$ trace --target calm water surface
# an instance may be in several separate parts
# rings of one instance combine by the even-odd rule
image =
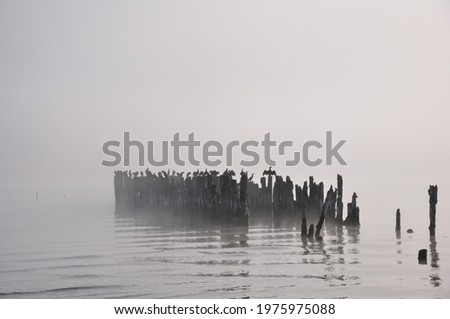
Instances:
[[[269,222],[251,225],[247,235],[238,230],[224,229],[211,225],[195,226],[182,220],[157,220],[148,215],[99,211],[76,211],[60,209],[10,213],[0,212],[0,298],[317,298],[450,298],[450,245],[448,237],[438,232],[435,241],[430,241],[425,230],[411,235],[404,233],[401,239],[397,239],[392,229],[376,230],[364,225],[359,231],[344,228],[342,233],[326,229],[323,243],[302,242],[298,228],[287,225],[275,227]],[[428,249],[428,265],[418,265],[417,252],[422,248]]]

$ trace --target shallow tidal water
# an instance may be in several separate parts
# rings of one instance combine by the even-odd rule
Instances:
[[[247,234],[238,229],[225,229],[212,224],[199,226],[195,221],[166,219],[158,215],[105,211],[48,210],[43,209],[19,212],[0,212],[0,298],[450,298],[450,238],[438,230],[435,240],[430,240],[426,230],[410,234],[403,230],[401,239],[397,239],[392,228],[381,230],[362,225],[360,230],[343,228],[342,232],[326,228],[323,242],[303,242],[297,225],[274,226],[270,221],[253,222]],[[422,248],[428,249],[428,264],[417,264],[417,251]]]

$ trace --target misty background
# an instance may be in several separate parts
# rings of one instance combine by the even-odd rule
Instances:
[[[0,212],[26,211],[34,208],[36,190],[42,205],[87,209],[114,210],[113,173],[114,169],[101,166],[103,142],[114,139],[122,141],[123,130],[142,142],[168,140],[178,131],[184,139],[192,131],[202,141],[261,140],[268,130],[277,141],[292,140],[298,150],[307,140],[325,141],[325,130],[331,130],[335,140],[348,139],[341,152],[348,165],[276,167],[278,173],[290,175],[294,182],[301,183],[313,174],[318,181],[336,186],[336,173],[344,175],[344,194],[346,202],[350,201],[352,192],[358,192],[362,225],[383,224],[393,227],[396,208],[401,208],[405,227],[428,224],[428,186],[438,184],[437,232],[450,224],[448,194],[450,187],[450,2],[406,0],[348,1],[236,1],[10,1],[0,0]],[[248,170],[259,178],[266,166],[262,164]],[[181,170],[173,165],[166,168]]]

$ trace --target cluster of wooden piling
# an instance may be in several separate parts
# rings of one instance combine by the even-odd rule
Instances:
[[[188,174],[166,171],[154,173],[147,169],[145,172],[115,171],[114,184],[116,205],[118,209],[144,210],[148,211],[166,209],[181,212],[205,212],[210,218],[221,221],[233,222],[239,225],[248,225],[248,217],[256,218],[260,215],[269,213],[271,218],[293,217],[295,221],[302,224],[302,236],[308,237],[306,220],[310,223],[309,232],[309,238],[319,238],[324,222],[328,225],[359,225],[359,208],[356,203],[357,195],[353,194],[352,201],[347,205],[348,209],[347,218],[343,221],[343,176],[337,175],[337,188],[330,187],[325,197],[324,194],[324,184],[315,182],[313,176],[303,183],[303,186],[295,185],[288,175],[285,179],[270,168],[264,171],[259,183],[253,182],[253,174],[250,178],[247,172],[241,171],[238,182],[235,172],[227,169],[222,173],[215,171],[198,171]]]
[[[172,171],[162,171],[156,174],[147,169],[145,172],[115,171],[114,184],[116,208],[124,208],[134,210],[168,209],[182,211],[195,211],[199,212],[206,211],[210,213],[212,218],[220,218],[225,217],[236,220],[245,220],[248,216],[248,187],[249,179],[246,172],[240,172],[240,183],[234,179],[235,173],[231,170],[227,170],[221,174],[216,171],[197,171],[186,175]]]

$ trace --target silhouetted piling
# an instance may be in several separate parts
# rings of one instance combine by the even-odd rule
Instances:
[[[418,260],[419,264],[427,264],[427,249],[421,249],[420,251],[419,249],[418,256]]]
[[[331,186],[327,193],[326,199],[321,208],[321,214],[317,225],[316,228],[315,238],[318,240],[320,240],[321,239],[320,232],[322,228],[325,217],[330,205],[333,195],[333,189]]]
[[[436,205],[438,201],[437,195],[438,191],[438,189],[437,185],[430,185],[429,190],[428,188],[429,200],[429,217],[430,221],[429,230],[430,236],[434,236],[435,235],[436,221]]]
[[[354,226],[358,226],[360,225],[359,218],[359,208],[357,204],[356,200],[358,197],[356,193],[353,193],[352,200],[352,202],[347,204],[347,217],[344,224]]]
[[[395,231],[398,235],[401,231],[401,216],[400,209],[397,209],[396,214],[396,222]]]
[[[302,239],[304,239],[308,237],[308,235],[307,222],[305,217],[303,217],[302,220],[301,231],[301,235]]]
[[[276,179],[273,190],[273,208],[274,216],[280,217],[285,216],[289,216],[292,211],[293,206],[294,202],[293,195],[294,186],[289,176],[287,176],[285,182],[282,176],[276,176]]]
[[[239,195],[240,204],[238,210],[237,223],[241,226],[248,227],[248,218],[249,214],[248,199],[248,173],[242,170],[240,174],[241,176],[239,186],[240,184]]]
[[[269,170],[264,170],[263,175],[268,175],[268,179],[267,190],[268,200],[270,204],[271,206],[273,202],[273,176],[276,176],[276,173],[273,169],[272,171],[272,167],[269,167]]]
[[[252,181],[253,175],[249,178],[247,172],[241,171],[239,181],[233,170],[226,169],[223,173],[205,170],[185,173],[167,170],[154,173],[148,169],[139,172],[125,171],[114,171],[114,190],[116,209],[120,210],[139,211],[191,219],[197,221],[214,222],[227,227],[232,226],[243,227],[240,232],[245,234],[248,229],[249,217],[257,217],[261,214],[275,222],[275,217],[292,224],[294,220],[297,226],[301,219],[301,236],[310,240],[320,239],[324,222],[333,227],[335,223],[342,228],[342,177],[338,174],[338,188],[329,187],[325,201],[324,199],[324,182],[316,183],[312,176],[300,186],[293,183],[288,175],[285,179],[270,168],[265,170],[259,184]],[[349,205],[349,211],[346,221],[348,225],[359,225],[359,208],[356,204],[356,193]],[[307,222],[311,224],[308,229]],[[276,180],[273,185],[274,175]]]
[[[323,224],[325,217],[325,215],[321,215],[320,217],[317,225],[316,228],[315,236],[316,240],[321,240],[322,238],[322,236],[320,234]]]
[[[338,174],[337,177],[337,198],[336,202],[337,202],[336,222],[338,225],[343,223],[343,180],[342,176]]]
[[[337,191],[334,190],[332,186],[331,185],[327,193],[327,197],[326,202],[328,201],[328,202],[325,209],[325,221],[327,226],[334,226],[336,223],[336,207]]]

